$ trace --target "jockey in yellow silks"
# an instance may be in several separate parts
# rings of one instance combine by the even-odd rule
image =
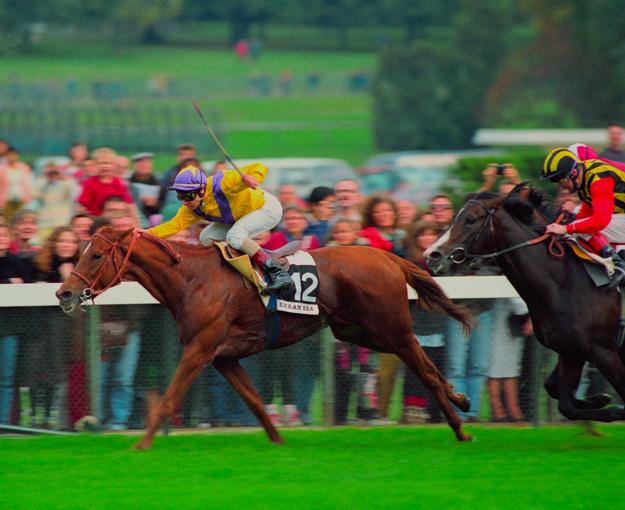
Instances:
[[[265,295],[273,293],[281,289],[294,285],[290,276],[270,258],[268,254],[251,238],[272,229],[282,220],[282,207],[277,198],[257,186],[264,181],[268,168],[259,162],[241,168],[241,174],[233,170],[223,170],[208,178],[202,171],[192,166],[188,166],[179,172],[173,185],[166,189],[176,190],[178,199],[184,203],[173,219],[148,230],[150,234],[163,238],[167,238],[201,220],[212,222],[200,233],[200,242],[205,245],[211,245],[215,240],[225,241],[234,248],[247,254],[258,263],[269,276],[272,281],[260,292]]]
[[[577,235],[582,238],[602,257],[613,260],[616,271],[609,288],[614,288],[625,283],[625,263],[610,243],[625,244],[625,169],[600,159],[589,159],[580,161],[579,154],[568,149],[560,148],[551,151],[545,161],[541,179],[547,179],[572,193],[577,192],[582,205],[575,221],[567,225],[551,224],[546,227],[546,233]]]

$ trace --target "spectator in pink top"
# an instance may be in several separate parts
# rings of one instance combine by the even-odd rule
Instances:
[[[129,204],[134,216],[138,218],[138,214],[136,206],[130,194],[127,184],[114,175],[117,163],[117,154],[112,149],[106,148],[101,148],[94,151],[93,156],[98,165],[98,174],[85,180],[83,184],[83,189],[77,200],[79,205],[78,210],[87,212],[93,216],[102,216],[104,203],[108,197],[115,196],[121,197],[125,202]]]

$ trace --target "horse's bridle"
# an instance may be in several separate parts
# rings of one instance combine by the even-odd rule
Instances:
[[[75,270],[71,272],[83,281],[87,286],[79,297],[82,309],[88,300],[93,300],[98,296],[110,288],[121,283],[129,259],[137,239],[142,236],[158,245],[177,262],[181,261],[182,257],[164,240],[135,229],[132,233],[132,237],[126,255],[119,266],[115,254],[120,242],[125,236],[114,242],[99,233],[94,234],[93,238],[97,237],[107,242],[111,247],[108,254],[98,272],[91,281],[87,278]],[[95,290],[95,286],[111,262],[112,260],[116,273],[110,282],[101,290]]]
[[[455,264],[462,264],[468,259],[470,259],[469,267],[476,261],[487,259],[495,259],[501,255],[518,249],[527,246],[539,243],[551,237],[550,252],[555,258],[561,258],[564,253],[564,248],[558,243],[559,250],[557,254],[553,249],[556,239],[555,234],[546,233],[541,236],[490,254],[475,255],[469,254],[466,251],[480,236],[486,227],[489,226],[492,233],[494,233],[493,221],[495,208],[488,209],[480,200],[473,199],[466,202],[478,204],[486,211],[487,216],[473,239],[463,247],[458,247],[453,250],[449,257]],[[563,212],[554,223],[559,223],[564,216]],[[458,258],[457,254],[461,255]]]

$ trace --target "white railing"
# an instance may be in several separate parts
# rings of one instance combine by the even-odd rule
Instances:
[[[517,293],[504,276],[464,276],[460,277],[434,277],[451,299],[490,298],[497,298],[518,297]],[[54,293],[60,288],[60,284],[40,283],[42,284],[0,285],[0,307],[18,307],[58,306],[58,300]],[[158,302],[137,282],[123,282],[120,286],[113,287],[97,298],[96,304],[103,305],[120,305],[153,304]]]

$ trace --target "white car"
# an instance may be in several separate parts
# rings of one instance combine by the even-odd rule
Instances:
[[[411,151],[380,154],[369,158],[364,165],[356,170],[364,186],[364,192],[368,194],[377,191],[390,191],[396,200],[407,200],[420,205],[426,205],[433,196],[441,191],[442,186],[460,189],[460,183],[455,179],[451,178],[448,171],[451,166],[457,163],[460,158],[467,157],[482,157],[495,155],[495,151],[475,150],[439,152],[427,151]]]

